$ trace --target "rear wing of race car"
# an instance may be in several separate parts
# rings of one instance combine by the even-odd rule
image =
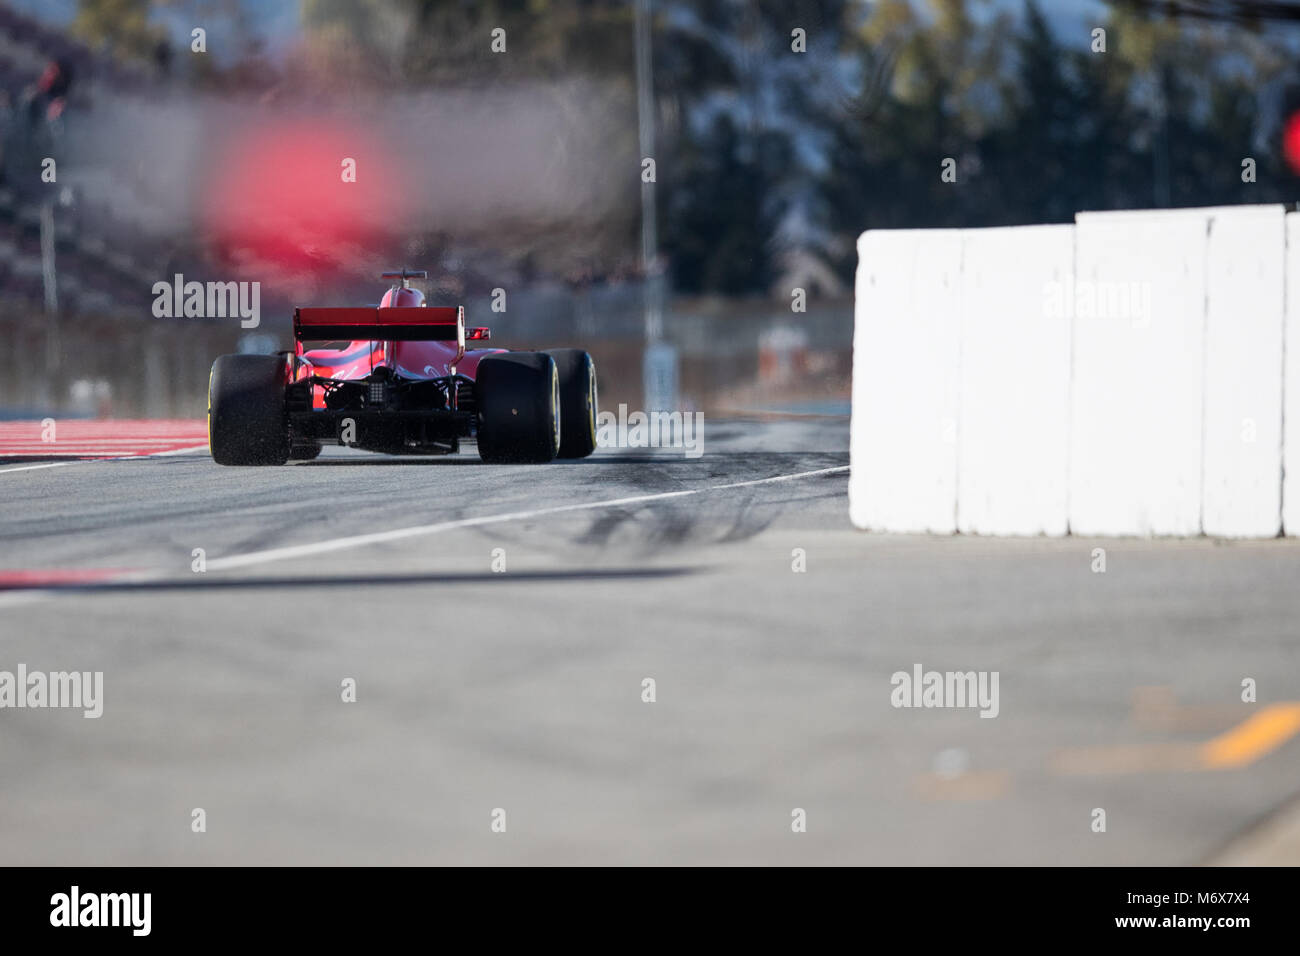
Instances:
[[[353,340],[392,341],[456,341],[462,350],[466,339],[463,307],[323,307],[294,309],[294,336],[299,341]]]
[[[485,327],[465,328],[464,307],[343,307],[297,308],[294,313],[294,338],[301,342],[334,340],[439,341],[455,341],[463,352],[466,339],[480,341],[491,339],[490,330]]]

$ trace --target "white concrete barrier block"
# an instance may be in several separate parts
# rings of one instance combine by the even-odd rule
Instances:
[[[1090,213],[1077,216],[1070,437],[1070,526],[1073,533],[1089,535],[1195,535],[1201,531],[1203,440],[1202,400],[1205,353],[1205,308],[1209,211]]]
[[[962,281],[961,384],[957,463],[959,531],[998,535],[1064,535],[1068,527],[1067,511],[1071,301],[1075,227],[1071,224],[970,230],[963,231]]]
[[[1289,536],[1300,535],[1300,213],[1288,213],[1285,217],[1286,242],[1285,263],[1286,294],[1285,298],[1284,415],[1284,478],[1282,499],[1284,531]]]
[[[956,461],[959,381],[961,236],[958,230],[868,231],[859,238],[856,283],[849,496],[851,521],[858,527],[871,530],[950,533],[956,530]]]
[[[1274,537],[1281,528],[1285,226],[1284,206],[1223,207],[1212,211],[1208,239],[1205,361],[1203,530],[1208,535],[1228,537]]]

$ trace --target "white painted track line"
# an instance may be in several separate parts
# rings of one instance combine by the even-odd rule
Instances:
[[[180,455],[207,451],[209,447],[205,444],[161,452],[134,455],[107,457],[84,457],[73,460],[32,464],[6,468],[0,468],[0,474],[27,471],[36,469],[58,467],[77,464],[93,464],[108,461],[119,461]]]
[[[76,461],[60,461],[56,462],[35,464],[0,469],[0,474],[26,471],[47,468],[59,467],[79,463]]]

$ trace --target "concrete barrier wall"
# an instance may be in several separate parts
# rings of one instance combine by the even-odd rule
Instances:
[[[1199,533],[1202,484],[1202,403],[1207,219],[1200,214],[1142,217],[1121,214],[1080,215],[1076,229],[1075,285],[1079,289],[1073,326],[1073,364],[1070,439],[1070,528],[1075,533],[1091,535],[1189,535]],[[1128,310],[1119,300],[1128,295]],[[1087,309],[1089,294],[1096,304]]]
[[[1287,502],[1287,528],[1300,532],[1300,296],[1300,247],[1300,225],[1278,206],[1080,214],[1075,225],[955,231],[871,231],[860,237],[856,299],[850,504],[853,523],[874,530],[1028,534],[1276,536]],[[932,431],[936,416],[956,425],[936,442]],[[1283,458],[1293,465],[1286,470],[1295,494],[1283,494]],[[1284,359],[1284,330],[1296,345]],[[917,264],[922,249],[943,253]]]
[[[852,395],[850,513],[856,526],[877,530],[951,532],[956,529],[956,445],[959,381],[961,234],[956,230],[866,232],[859,240],[860,265],[856,279],[853,388]]]
[[[1285,267],[1285,281],[1286,287],[1284,319],[1284,422],[1283,445],[1284,477],[1282,492],[1283,524],[1287,535],[1300,535],[1300,213],[1288,213],[1285,217],[1286,240]]]
[[[1206,312],[1203,531],[1212,536],[1253,537],[1276,536],[1281,525],[1284,319],[1286,238],[1284,209],[1279,206],[1216,210],[1209,227]]]
[[[1073,227],[1066,225],[964,231],[962,238],[960,391],[957,439],[957,527],[964,533],[1017,535],[1064,534],[1067,528],[1067,449],[1070,367],[1070,323],[1065,299],[1073,264]]]

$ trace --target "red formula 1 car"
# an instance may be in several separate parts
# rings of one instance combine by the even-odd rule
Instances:
[[[210,377],[208,409],[209,446],[215,462],[226,465],[260,465],[315,458],[325,442],[396,454],[444,454],[458,451],[461,439],[476,438],[480,457],[487,462],[540,462],[589,456],[596,444],[597,388],[594,364],[588,353],[574,348],[529,353],[465,346],[490,339],[488,328],[465,329],[463,307],[427,307],[422,293],[409,287],[410,278],[424,278],[427,273],[402,271],[382,275],[395,281],[377,307],[295,309],[295,351],[270,355],[225,355],[215,360]]]

